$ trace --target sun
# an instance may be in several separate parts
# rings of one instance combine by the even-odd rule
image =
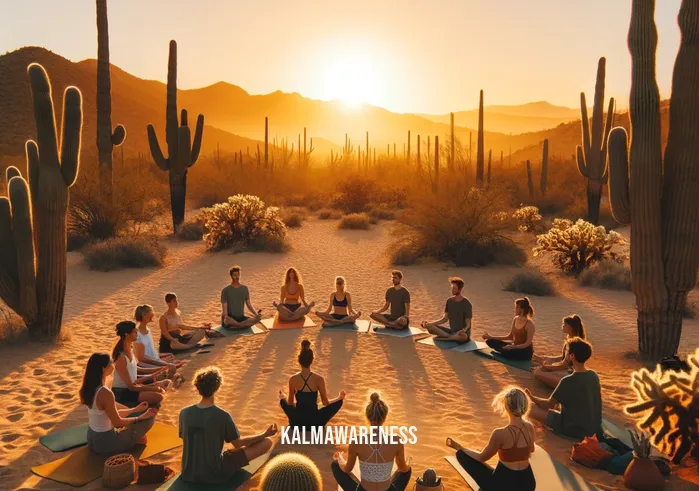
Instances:
[[[358,54],[344,54],[333,59],[326,69],[324,88],[329,99],[340,100],[349,108],[356,108],[365,103],[376,103],[380,95],[379,77],[369,58]]]

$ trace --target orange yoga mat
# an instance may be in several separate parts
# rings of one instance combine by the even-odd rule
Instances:
[[[292,321],[288,321],[280,320],[278,315],[276,315],[272,318],[263,319],[261,322],[267,329],[275,330],[286,329],[297,329],[301,328],[312,327],[316,325],[309,316],[305,316],[300,319]]]

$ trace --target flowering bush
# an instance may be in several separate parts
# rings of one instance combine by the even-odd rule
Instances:
[[[257,196],[240,194],[229,197],[226,203],[217,204],[210,208],[204,208],[200,212],[206,231],[203,238],[209,250],[219,250],[230,247],[246,249],[254,244],[266,243],[268,239],[275,239],[274,242],[278,242],[286,237],[287,229],[281,218],[277,207],[267,207],[263,201]]]
[[[570,220],[554,220],[554,224],[548,232],[537,236],[537,244],[533,250],[534,256],[547,252],[553,255],[552,259],[555,264],[566,273],[579,274],[590,265],[595,262],[607,258],[617,260],[619,256],[611,250],[615,245],[624,243],[623,238],[617,233],[613,231],[607,232],[604,227],[594,225],[581,219],[573,224]]]
[[[540,230],[541,226],[541,222],[542,218],[537,207],[533,206],[522,206],[513,213],[512,217],[519,222],[518,229],[523,232]]]

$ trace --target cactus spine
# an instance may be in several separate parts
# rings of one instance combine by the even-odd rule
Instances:
[[[548,165],[548,139],[545,139],[543,143],[543,149],[542,162],[540,182],[540,191],[542,196],[545,196],[547,187]]]
[[[76,87],[69,87],[65,90],[62,129],[62,141],[59,149],[51,87],[49,77],[41,65],[32,62],[28,69],[37,133],[37,143],[31,140],[26,143],[28,184],[15,167],[7,170],[9,198],[0,198],[0,261],[0,297],[23,318],[33,336],[54,338],[60,333],[66,285],[66,217],[69,199],[69,188],[74,184],[78,174],[82,124],[82,95]]]
[[[478,130],[477,153],[477,184],[480,188],[483,184],[484,174],[484,136],[483,125],[484,121],[483,100],[483,90],[480,91],[479,114]]]
[[[631,144],[628,150],[626,131],[622,128],[613,129],[609,138],[610,184],[610,199],[615,220],[631,224],[631,255],[632,287],[636,298],[639,350],[643,360],[654,361],[675,354],[678,348],[682,327],[682,313],[687,293],[694,287],[699,263],[699,248],[689,246],[699,244],[699,168],[696,164],[696,157],[699,153],[699,93],[695,90],[699,79],[699,4],[695,1],[682,0],[678,18],[681,34],[681,43],[673,71],[668,140],[663,164],[660,116],[660,98],[655,75],[657,32],[654,21],[655,1],[633,0],[628,42],[632,60],[632,81],[630,99]]]
[[[181,113],[180,123],[178,125],[177,92],[177,43],[171,39],[169,49],[166,118],[166,141],[168,152],[168,158],[164,157],[153,125],[149,124],[147,128],[150,151],[157,166],[162,170],[169,172],[169,178],[173,227],[175,233],[183,222],[185,216],[186,182],[188,169],[196,163],[200,152],[204,122],[204,116],[199,114],[193,143],[187,119],[187,111],[183,109]]]
[[[96,7],[98,42],[97,81],[97,132],[96,139],[100,169],[100,180],[101,190],[110,204],[112,200],[113,190],[112,176],[113,147],[121,145],[126,137],[126,132],[123,125],[117,125],[112,132],[111,107],[111,94],[110,61],[107,4],[107,0],[96,0]]]
[[[603,57],[599,59],[597,73],[592,120],[592,125],[590,129],[586,100],[584,92],[580,93],[581,107],[581,120],[583,140],[582,146],[578,145],[576,149],[578,169],[581,175],[587,179],[588,221],[596,225],[599,221],[599,212],[602,188],[607,182],[608,177],[607,168],[607,147],[608,137],[613,123],[615,106],[614,98],[610,98],[606,122],[603,127],[603,113],[606,65],[606,59]]]

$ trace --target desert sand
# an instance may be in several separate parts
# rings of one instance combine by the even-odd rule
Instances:
[[[285,266],[295,265],[302,273],[308,300],[315,299],[322,308],[337,273],[345,276],[356,307],[366,314],[382,305],[384,291],[390,284],[390,266],[385,255],[392,235],[390,223],[365,231],[340,231],[334,223],[311,219],[289,233],[293,249],[286,254],[246,253],[206,253],[203,244],[167,240],[170,254],[165,268],[154,270],[128,270],[106,273],[89,271],[78,253],[70,253],[63,339],[59,345],[33,345],[1,349],[0,382],[0,489],[68,489],[63,485],[34,476],[29,468],[59,457],[37,443],[41,434],[86,422],[86,408],[79,405],[77,392],[86,360],[93,351],[110,351],[114,342],[113,327],[120,320],[131,318],[136,304],[151,303],[158,314],[164,310],[164,293],[176,291],[186,323],[217,322],[220,289],[228,283],[227,267],[237,263],[243,267],[242,282],[250,287],[253,304],[270,316]],[[285,424],[276,393],[297,370],[296,349],[303,338],[310,339],[317,354],[313,370],[326,376],[331,398],[341,389],[347,392],[345,403],[333,424],[362,425],[362,410],[371,391],[378,390],[390,405],[389,424],[417,426],[418,444],[407,448],[413,464],[413,479],[429,467],[435,468],[449,490],[468,488],[442,457],[450,453],[443,443],[448,435],[471,447],[482,448],[493,428],[503,422],[490,408],[490,401],[502,386],[513,383],[529,387],[539,396],[550,393],[532,374],[467,353],[454,353],[418,344],[409,339],[386,338],[372,334],[326,333],[317,328],[277,331],[251,337],[218,339],[210,354],[193,356],[184,372],[188,383],[169,394],[157,420],[176,426],[179,409],[198,400],[189,382],[196,368],[214,364],[223,370],[225,381],[216,403],[230,412],[244,435],[260,431],[269,423]],[[569,280],[557,279],[557,297],[534,297],[537,353],[559,353],[561,345],[560,318],[576,312],[583,317],[595,352],[589,366],[599,372],[603,386],[604,416],[629,428],[633,424],[621,411],[633,398],[629,385],[631,371],[641,366],[629,353],[637,349],[633,294],[581,288]],[[439,317],[450,288],[446,277],[457,274],[466,280],[465,294],[474,303],[474,333],[477,339],[486,328],[491,332],[508,330],[513,314],[513,300],[519,296],[501,289],[517,267],[453,268],[436,262],[404,268],[404,283],[412,295],[412,318],[417,321]],[[570,462],[570,443],[539,429],[536,442],[601,489],[624,489],[621,478]],[[326,490],[337,488],[329,468],[334,446],[277,446],[275,452],[297,450],[310,456],[321,469]],[[685,320],[680,352],[687,354],[699,345],[699,321]],[[152,458],[178,469],[181,448]],[[666,490],[696,489],[694,485],[673,477]],[[100,489],[99,479],[83,489]],[[254,489],[260,474],[245,489]]]

